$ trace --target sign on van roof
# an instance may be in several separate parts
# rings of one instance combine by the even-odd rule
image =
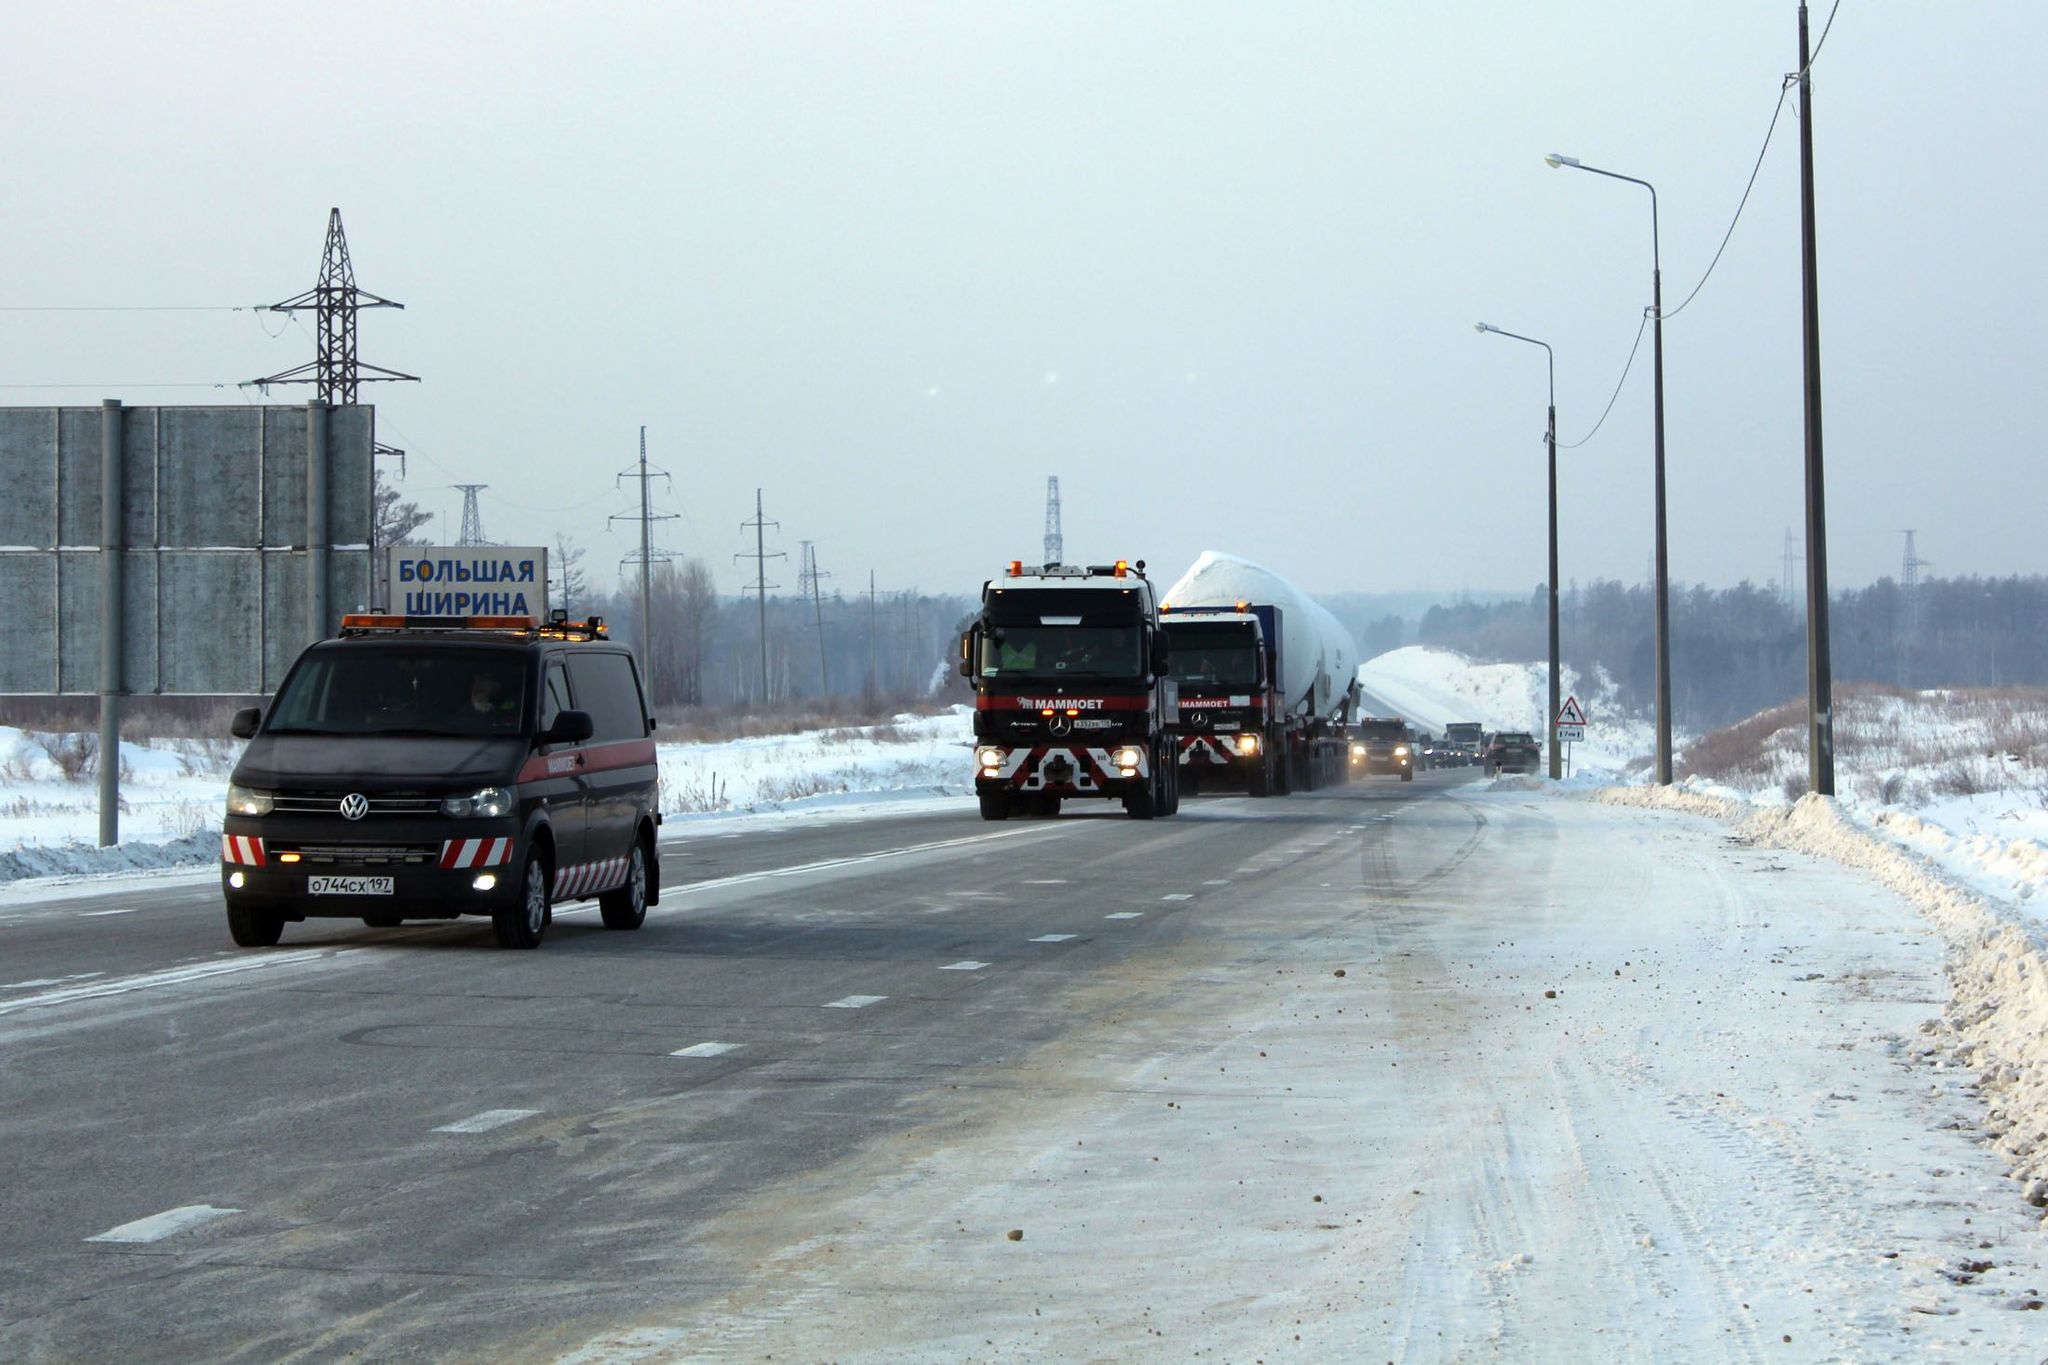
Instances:
[[[390,612],[407,616],[517,616],[540,622],[547,613],[547,547],[469,546],[445,547],[402,545],[390,549]]]

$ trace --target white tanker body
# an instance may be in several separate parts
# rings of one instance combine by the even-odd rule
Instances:
[[[1325,609],[1277,573],[1238,557],[1208,550],[1163,594],[1162,611],[1174,639],[1175,675],[1182,682],[1182,766],[1198,786],[1203,775],[1242,776],[1254,794],[1321,785],[1347,776],[1351,721],[1355,718],[1357,650],[1349,631]],[[1208,685],[1200,662],[1209,654],[1196,642],[1221,638],[1230,629],[1260,634],[1266,659],[1248,696],[1245,678]],[[1256,731],[1264,740],[1247,743],[1241,736]]]

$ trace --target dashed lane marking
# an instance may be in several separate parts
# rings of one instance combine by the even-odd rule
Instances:
[[[1117,912],[1106,915],[1105,918],[1111,920],[1133,920],[1143,917],[1143,912]]]
[[[1040,943],[1056,943],[1068,941],[1078,937],[1073,934],[1047,934],[1031,938],[1029,942]]]
[[[1187,901],[1193,899],[1192,893],[1173,893],[1162,896],[1161,900],[1165,902],[1174,902]]]
[[[734,1043],[713,1041],[692,1045],[672,1052],[669,1056],[684,1058],[698,1058],[720,1056],[737,1050],[742,1045]]]
[[[973,960],[964,960],[943,966],[939,970],[956,971],[977,971],[992,965],[986,962]]]
[[[122,915],[135,913],[142,907],[129,907],[123,908],[89,912],[81,912],[79,918],[104,917]]]
[[[1069,879],[1028,879],[1021,882],[1022,885],[1035,885],[1048,886],[1069,884]]]
[[[142,1244],[155,1242],[241,1211],[233,1208],[221,1208],[208,1205],[178,1207],[141,1219],[120,1225],[84,1240],[93,1243]]]
[[[484,1132],[511,1124],[535,1115],[541,1111],[530,1109],[495,1109],[478,1113],[462,1120],[434,1128],[433,1132],[456,1134],[470,1134]]]
[[[1207,886],[1227,886],[1231,884],[1228,879],[1211,879],[1203,882],[1202,885]]]
[[[843,1009],[862,1009],[884,1001],[889,997],[885,996],[870,995],[850,995],[828,1003],[823,1007]]]

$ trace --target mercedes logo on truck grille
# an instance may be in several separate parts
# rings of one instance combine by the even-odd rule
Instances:
[[[369,810],[369,800],[361,793],[349,793],[339,802],[339,812],[343,818],[352,821],[358,821],[364,818]]]

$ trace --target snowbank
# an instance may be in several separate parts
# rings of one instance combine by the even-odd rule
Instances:
[[[97,847],[96,757],[83,752],[88,736],[38,734],[0,726],[0,885],[24,879],[206,866],[217,861],[225,785],[242,746],[221,740],[159,740],[121,745],[121,844]],[[670,820],[822,809],[854,811],[920,797],[959,796],[970,791],[971,711],[959,706],[939,716],[900,715],[887,725],[838,728],[720,742],[659,745],[662,811]]]
[[[1955,836],[1910,816],[1887,812],[1872,828],[1831,799],[1809,794],[1790,806],[1759,806],[1730,791],[1642,786],[1605,789],[1595,798],[1608,803],[1690,811],[1730,821],[1746,840],[1813,853],[1871,873],[1916,905],[1946,940],[1952,995],[1940,1021],[1928,1021],[1922,1055],[1947,1054],[1979,1075],[1987,1109],[1987,1133],[2009,1162],[2029,1204],[2048,1209],[2048,936],[2041,921],[1956,879],[1936,858],[1911,846],[1914,839],[1939,851],[1950,850]],[[2029,859],[2022,868],[2039,880],[2044,863]]]
[[[1458,652],[1431,646],[1407,646],[1375,657],[1359,667],[1358,678],[1368,697],[1367,710],[1382,704],[1426,731],[1438,734],[1450,723],[1477,722],[1491,730],[1525,730],[1542,738],[1547,731],[1548,663],[1479,663]],[[1587,680],[1566,668],[1561,676],[1564,693],[1577,696],[1589,716],[1587,742],[1570,746],[1571,775],[1586,782],[1605,781],[1631,770],[1655,747],[1650,723],[1623,715],[1615,699],[1616,688],[1603,674]]]

